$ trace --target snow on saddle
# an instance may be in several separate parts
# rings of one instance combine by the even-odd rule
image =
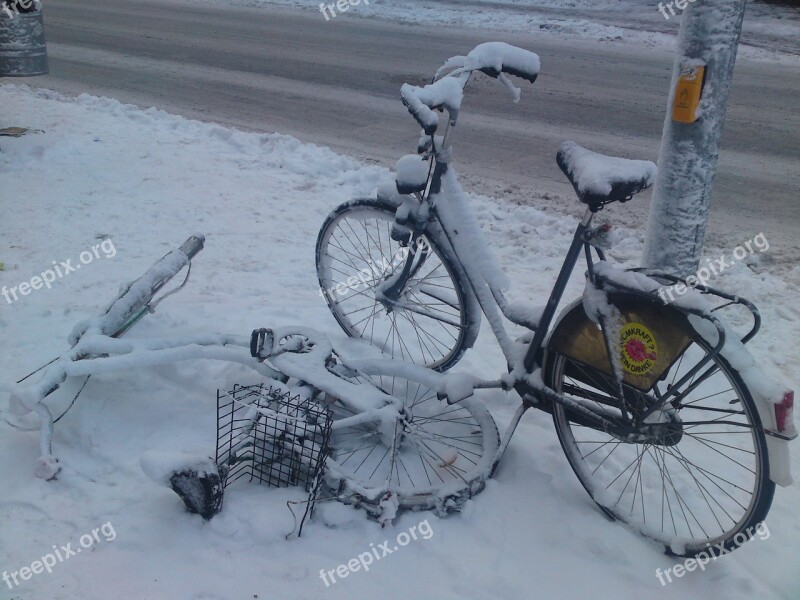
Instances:
[[[596,210],[611,202],[617,201],[624,202],[631,199],[633,195],[648,188],[653,184],[657,171],[656,165],[652,161],[626,159],[603,155],[584,148],[574,142],[568,141],[561,144],[557,156],[558,165],[572,184],[580,200]]]

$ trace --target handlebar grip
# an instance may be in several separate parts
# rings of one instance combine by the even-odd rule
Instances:
[[[183,252],[190,261],[204,248],[205,237],[201,234],[190,236],[180,247],[181,252]]]
[[[426,136],[430,136],[434,134],[438,127],[438,117],[431,107],[422,102],[414,92],[414,87],[405,83],[401,88],[401,98],[404,105],[423,130]]]
[[[532,73],[503,65],[502,72],[524,79],[532,83],[536,81],[538,77],[538,73]]]
[[[481,72],[493,78],[497,78],[502,73],[504,73],[524,79],[532,83],[534,83],[538,77],[538,73],[511,67],[505,64],[503,64],[500,70],[492,66],[487,66],[479,69]]]
[[[406,83],[401,86],[401,97],[406,107],[427,135],[433,135],[437,129],[439,121],[438,116],[434,111],[438,109],[447,109],[451,120],[455,120],[459,112],[463,96],[463,86],[465,82],[447,77],[422,87],[413,86]]]
[[[478,70],[489,76],[496,78],[503,72],[513,76],[519,77],[533,83],[537,78],[541,68],[539,56],[535,53],[503,42],[488,42],[476,46],[467,56],[466,65],[472,65]]]

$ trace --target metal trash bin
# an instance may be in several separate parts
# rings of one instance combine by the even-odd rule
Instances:
[[[9,16],[6,11],[0,12],[0,77],[24,77],[48,74],[48,64],[42,10],[37,10],[33,12],[20,13]]]

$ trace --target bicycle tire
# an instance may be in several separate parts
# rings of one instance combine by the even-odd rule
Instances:
[[[398,439],[396,453],[386,439],[385,432],[378,424],[361,423],[357,426],[334,429],[331,439],[331,454],[327,460],[326,483],[344,503],[356,503],[377,517],[382,513],[381,499],[389,491],[396,497],[398,508],[414,510],[435,510],[441,514],[459,510],[466,501],[482,491],[494,467],[500,442],[499,430],[487,407],[479,399],[471,398],[452,406],[439,401],[435,392],[420,384],[394,376],[359,378],[365,385],[375,385],[403,401],[409,412],[405,421],[400,422],[391,439]],[[331,405],[336,420],[351,415],[339,402]]]
[[[644,535],[664,544],[668,553],[684,557],[721,555],[738,547],[752,536],[769,511],[776,485],[770,479],[767,445],[757,407],[741,376],[721,354],[712,359],[714,371],[712,378],[719,374],[729,383],[729,389],[714,392],[716,386],[725,383],[704,381],[700,387],[711,395],[687,402],[682,397],[677,413],[683,421],[688,409],[719,415],[721,410],[725,419],[745,418],[747,425],[714,425],[712,429],[729,427],[731,436],[719,440],[726,431],[698,430],[699,425],[682,426],[682,438],[673,447],[622,442],[612,436],[571,421],[568,409],[558,403],[552,407],[553,417],[560,444],[573,470],[587,493],[610,518],[626,523]],[[615,502],[609,501],[622,483],[631,464],[603,489],[596,471],[609,471],[611,467],[602,465],[622,446],[629,453],[620,462],[620,454],[613,461],[625,464],[632,448],[637,465],[625,484],[626,488],[638,468],[630,509],[627,504],[632,495],[623,488]],[[565,374],[570,366],[574,375],[578,373],[572,359],[557,353],[550,353],[545,370],[545,383],[560,394],[564,388]],[[576,376],[589,392],[605,394],[606,376],[582,363],[577,368],[585,373]],[[694,451],[704,446],[742,467],[722,476],[709,468],[722,460],[715,454],[701,462]],[[708,354],[712,347],[696,332],[688,327],[692,342],[672,368],[680,372],[682,359],[695,347]],[[647,520],[646,502],[657,507],[659,500],[654,492],[660,492],[661,528]],[[570,377],[570,397],[588,400],[589,393],[575,395],[581,385],[573,385],[575,377]],[[591,440],[575,440],[578,430],[591,430]],[[717,524],[718,534],[710,518],[703,526],[697,517],[710,513]],[[661,477],[661,490],[651,484],[657,470]],[[752,459],[746,459],[747,448],[738,447],[747,444],[748,436],[752,447]],[[670,496],[678,503],[668,507],[669,519],[665,518],[664,506],[670,503]],[[729,515],[730,507],[739,507],[742,514]],[[741,441],[733,434],[745,434],[740,429],[749,429],[750,436],[741,435]],[[743,482],[748,480],[752,462],[752,480],[746,489]],[[719,404],[714,406],[696,405],[698,401]],[[742,409],[735,411],[725,407],[740,404]],[[614,446],[606,455],[602,449],[609,444]],[[670,465],[682,468],[676,475]],[[636,485],[643,491],[637,500]],[[723,453],[738,451],[733,458]],[[732,399],[725,397],[730,391],[736,396]],[[641,503],[641,519],[636,504]],[[696,430],[687,435],[687,428]]]
[[[452,327],[452,331],[437,320],[403,308],[387,313],[372,293],[379,280],[391,267],[383,268],[394,264],[400,244],[390,238],[391,225],[394,220],[396,206],[387,201],[376,199],[358,199],[340,205],[327,218],[320,230],[316,246],[316,263],[320,292],[338,323],[349,336],[364,339],[384,350],[394,358],[400,358],[442,372],[452,367],[474,343],[480,326],[480,308],[458,263],[449,256],[435,234],[426,233],[423,238],[433,251],[428,260],[437,265],[425,277],[411,281],[431,283],[427,278],[441,266],[444,272],[433,277],[440,280],[435,285],[443,288],[427,305],[411,291],[412,301],[446,320],[445,325]],[[339,268],[341,275],[353,277],[361,273],[361,281],[367,292],[357,289],[340,303],[356,298],[363,301],[359,316],[371,313],[362,329],[348,317],[337,298],[341,293],[342,281],[335,281],[331,262],[340,259],[327,252],[339,226],[349,218],[355,220],[359,217],[366,220],[372,219],[381,226],[375,236],[366,241],[350,242],[356,251],[347,256],[348,249],[337,248],[338,254],[346,257],[350,263]],[[375,323],[384,315],[392,324],[375,332]],[[444,295],[452,290],[455,294],[455,300]],[[380,257],[372,257],[373,250],[380,250]],[[381,262],[381,272],[374,269],[376,262]],[[365,283],[365,270],[372,279]],[[364,224],[365,236],[370,236],[370,232]],[[357,233],[351,227],[350,238]]]

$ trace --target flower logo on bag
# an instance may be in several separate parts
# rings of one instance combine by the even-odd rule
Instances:
[[[640,323],[632,322],[625,325],[620,329],[621,361],[623,369],[632,375],[644,375],[652,369],[657,359],[657,346],[654,335],[647,327]]]

